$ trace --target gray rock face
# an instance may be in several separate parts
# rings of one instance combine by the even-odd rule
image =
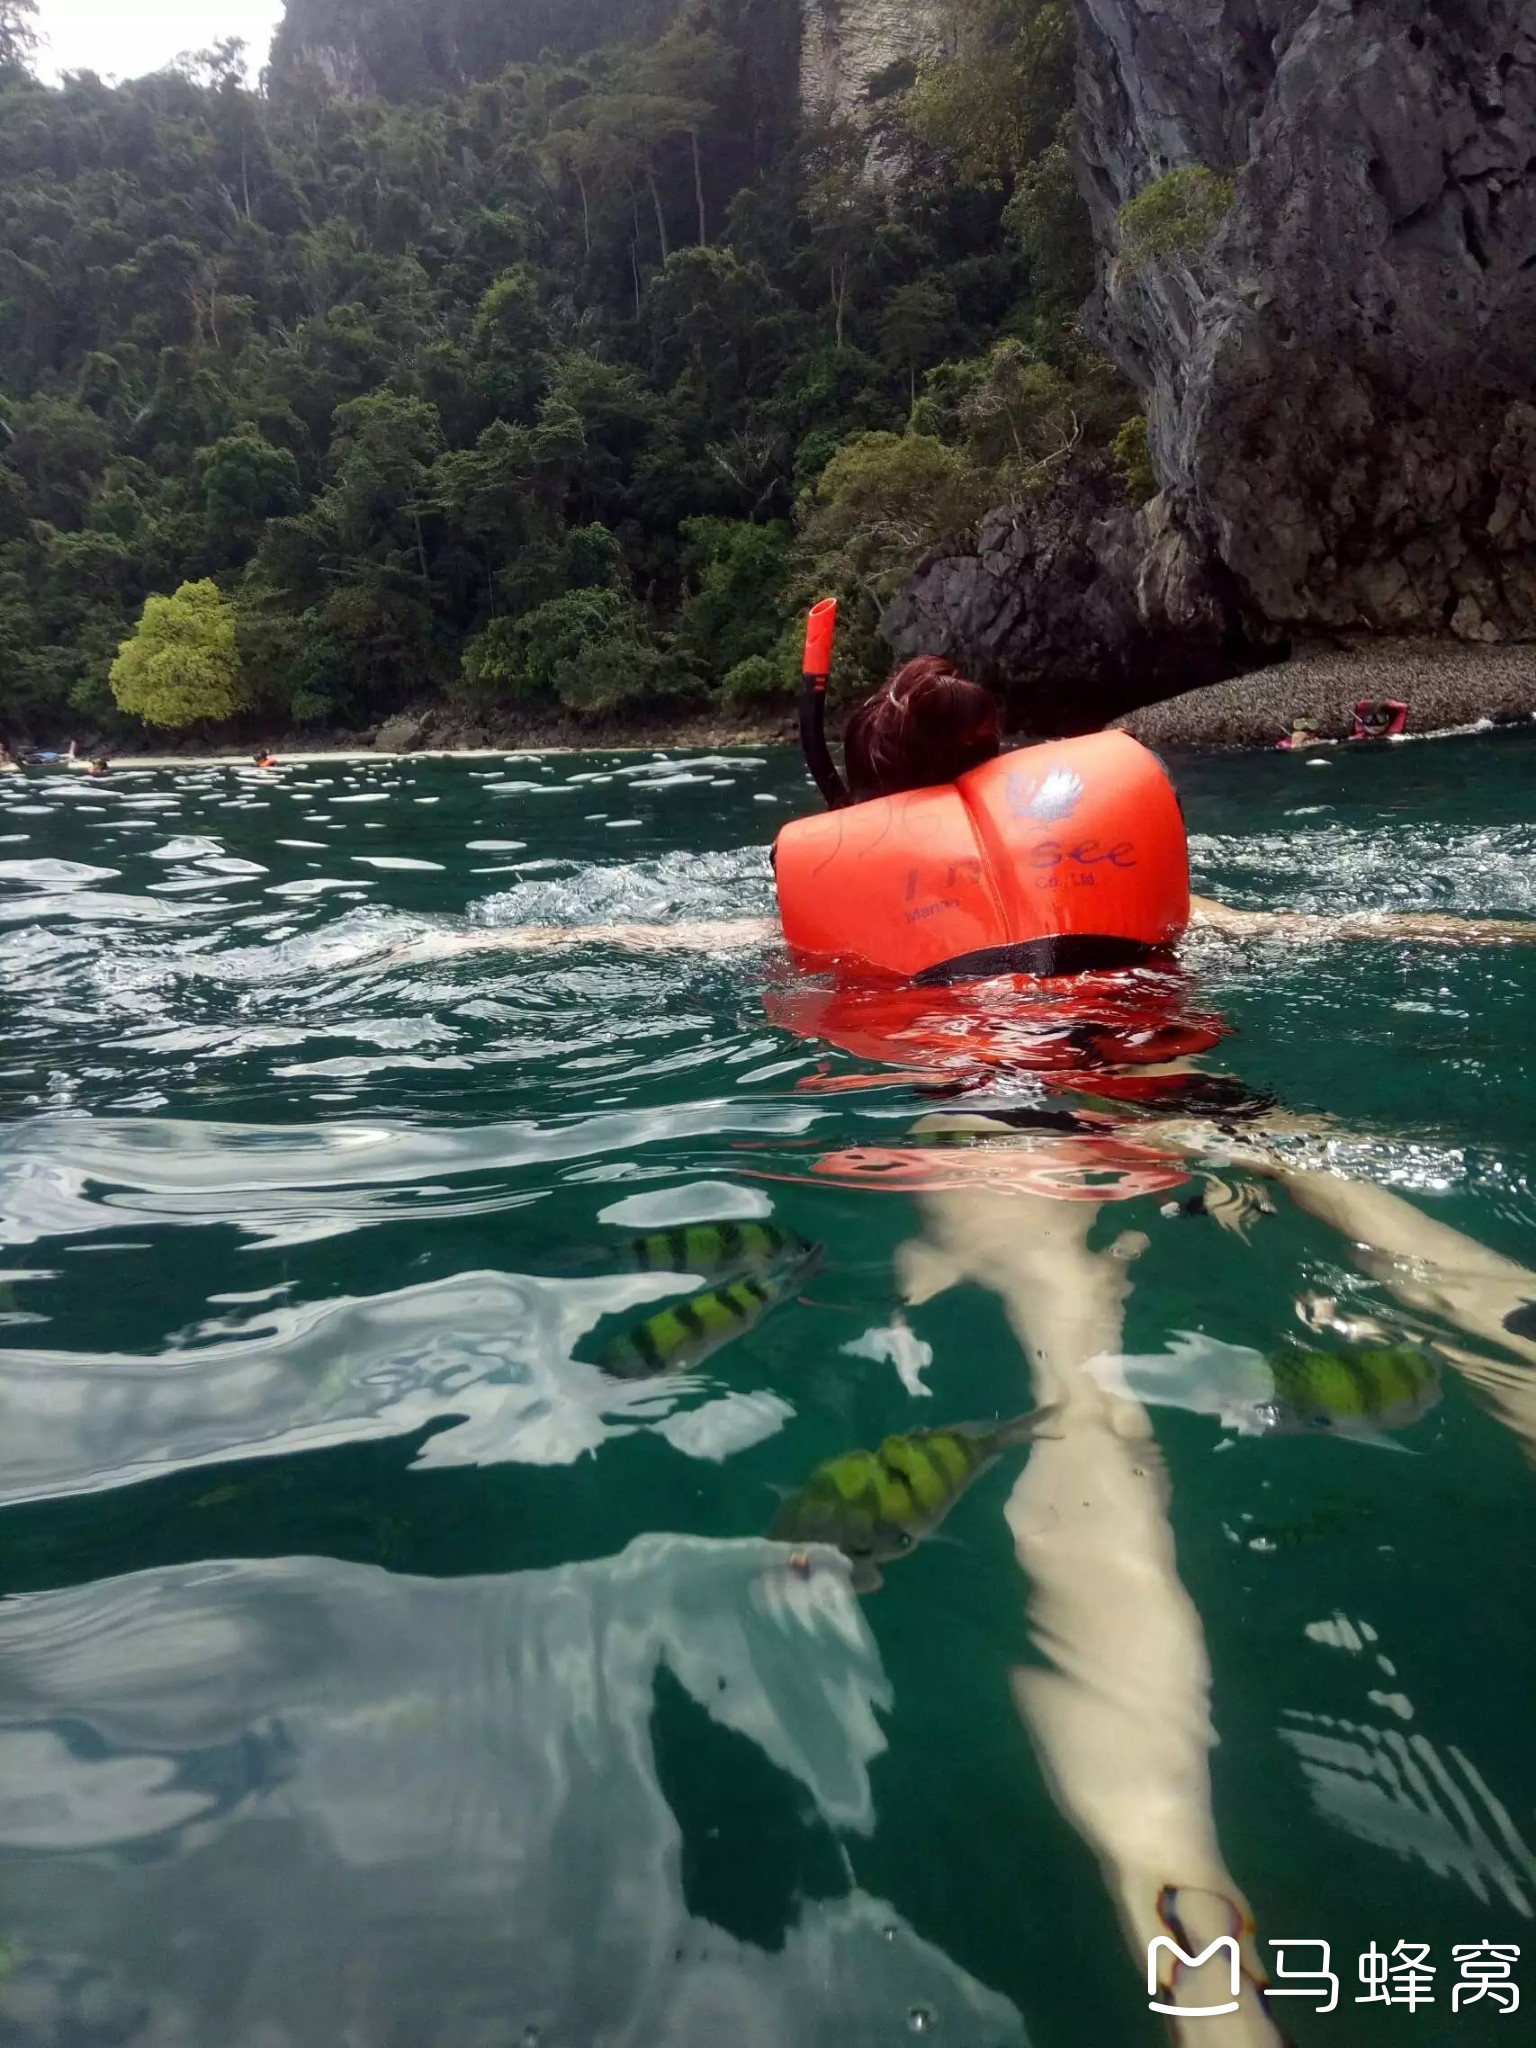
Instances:
[[[1452,633],[1470,640],[1536,636],[1536,4],[1522,0],[1078,0],[1083,180],[1105,262],[1094,318],[1105,344],[1148,391],[1153,454],[1175,518],[1274,625]],[[1118,207],[1168,170],[1195,163],[1234,175],[1234,204],[1205,250],[1132,264],[1116,254]]]
[[[1102,267],[1089,325],[1145,394],[1161,495],[1141,516],[1096,505],[1069,545],[1047,535],[1025,560],[1033,509],[1000,550],[998,515],[975,548],[924,563],[888,620],[902,653],[930,639],[1032,701],[1049,684],[1040,660],[1075,604],[1097,664],[1082,686],[1104,709],[1204,680],[1252,660],[1263,643],[1350,630],[1488,641],[1536,638],[1536,0],[1078,0],[1080,163]],[[1169,171],[1199,164],[1233,179],[1233,205],[1205,246],[1132,259],[1120,252],[1119,208]]]
[[[1268,652],[1261,623],[1249,617],[1219,564],[1201,556],[1170,517],[1164,497],[1138,513],[1128,505],[1118,479],[1104,467],[1088,467],[1062,478],[1043,498],[987,516],[972,545],[936,551],[922,562],[881,623],[900,660],[922,652],[948,655],[976,679],[1006,693],[1014,720],[1027,732],[1042,734],[1086,731],[1138,705],[1234,674]]]
[[[911,82],[920,63],[945,57],[952,37],[952,15],[944,0],[827,0],[801,0],[800,100],[802,111],[813,118],[867,124],[884,99]]]

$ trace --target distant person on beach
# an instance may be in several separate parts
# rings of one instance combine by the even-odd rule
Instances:
[[[28,765],[56,765],[68,767],[84,766],[77,759],[76,741],[71,740],[64,751],[56,749],[29,749]]]
[[[1409,707],[1403,700],[1361,700],[1355,704],[1352,728],[1349,737],[1351,741],[1382,740],[1398,737],[1405,731]]]
[[[0,773],[9,772],[21,772],[21,765],[4,742],[0,742]]]

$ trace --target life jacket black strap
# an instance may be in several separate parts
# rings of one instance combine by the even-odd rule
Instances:
[[[933,986],[1014,974],[1045,978],[1123,969],[1136,966],[1160,964],[1170,959],[1167,949],[1124,938],[1083,934],[1062,934],[976,951],[936,965],[913,977],[915,986]]]

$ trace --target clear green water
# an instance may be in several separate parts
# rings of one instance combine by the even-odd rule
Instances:
[[[1009,1682],[1042,1659],[1004,1511],[1025,1459],[1003,1458],[867,1600],[829,1565],[802,1578],[763,1532],[818,1462],[896,1432],[1028,1408],[1031,1379],[996,1296],[968,1282],[911,1311],[927,1395],[875,1356],[899,1306],[892,1256],[925,1225],[914,1197],[817,1183],[808,1165],[847,1146],[896,1143],[920,1105],[908,1086],[808,1094],[796,1082],[862,1068],[767,1021],[777,970],[748,956],[453,953],[444,942],[485,926],[756,913],[771,902],[762,842],[805,796],[790,757],[586,758],[8,780],[1,787],[0,1311],[0,2042],[67,2048],[780,2043],[1142,2044],[1163,2039],[1094,1856],[1062,1811]],[[1282,2023],[1300,2043],[1529,2039],[1529,2015],[1449,2009],[1453,1942],[1536,1942],[1534,1491],[1520,1434],[1447,1370],[1439,1403],[1385,1446],[1322,1435],[1237,1435],[1187,1403],[1155,1407],[1178,1568],[1210,1660],[1214,1831],[1261,1932],[1331,1940],[1345,2001],[1327,2017],[1294,2000]],[[1304,1119],[1336,1118],[1349,1170],[1518,1261],[1536,1251],[1535,952],[1204,946],[1197,993],[1238,1028],[1220,1059]],[[1536,914],[1535,745],[1518,738],[1403,747],[1314,769],[1285,755],[1183,765],[1199,880],[1248,904]],[[1166,1355],[1179,1331],[1271,1353],[1308,1289],[1389,1318],[1399,1311],[1339,1236],[1283,1199],[1247,1242],[1147,1197],[1106,1209],[1105,1232],[1141,1229],[1123,1348]],[[670,1286],[618,1257],[626,1236],[693,1218],[764,1215],[827,1248],[823,1268],[736,1342],[681,1379],[609,1381],[588,1361],[593,1338],[649,1312]],[[1359,1950],[1431,1943],[1439,2003],[1416,2013],[1353,2003]]]

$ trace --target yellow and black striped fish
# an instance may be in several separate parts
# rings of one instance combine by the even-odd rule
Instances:
[[[1415,1345],[1386,1345],[1336,1352],[1288,1346],[1268,1360],[1275,1393],[1261,1409],[1261,1426],[1271,1433],[1315,1431],[1370,1438],[1409,1427],[1430,1411],[1441,1398],[1440,1371],[1434,1359]]]
[[[793,1292],[820,1262],[823,1246],[803,1244],[797,1257],[792,1255],[652,1312],[607,1343],[597,1355],[597,1364],[613,1377],[634,1378],[689,1371],[760,1322],[769,1311]]]
[[[1040,1434],[1046,1410],[1002,1424],[963,1424],[886,1438],[877,1451],[855,1450],[825,1462],[783,1505],[769,1532],[775,1539],[798,1544],[827,1543],[841,1550],[851,1561],[855,1591],[874,1591],[883,1583],[881,1565],[905,1554],[936,1529],[959,1498],[1005,1451]]]
[[[640,1235],[623,1246],[624,1262],[636,1271],[692,1273],[716,1281],[740,1272],[759,1272],[779,1264],[804,1258],[813,1249],[805,1239],[764,1220],[729,1220],[688,1224]]]

